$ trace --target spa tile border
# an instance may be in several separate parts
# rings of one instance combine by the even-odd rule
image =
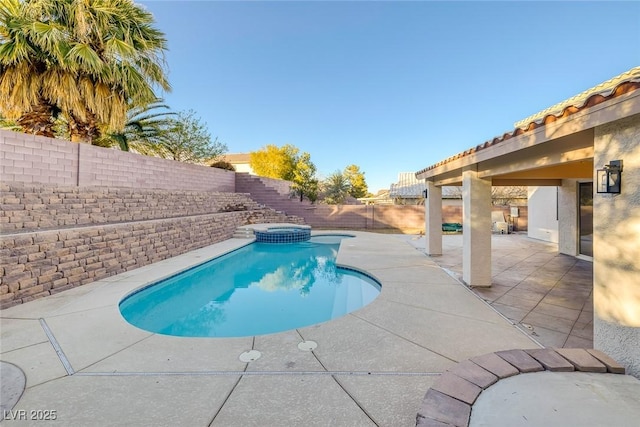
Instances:
[[[461,362],[451,369],[443,373],[435,383],[427,392],[416,418],[416,427],[435,427],[448,426],[469,427],[471,408],[481,392],[500,380],[523,373],[530,373],[543,371],[562,372],[574,371],[625,374],[625,368],[603,352],[593,349],[542,348],[544,349],[512,350],[500,351],[475,357]]]

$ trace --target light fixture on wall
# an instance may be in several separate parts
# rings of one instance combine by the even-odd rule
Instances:
[[[596,183],[597,193],[604,193],[619,194],[621,191],[621,175],[623,168],[623,164],[622,160],[615,160],[606,165],[605,165],[603,169],[598,169],[596,172]]]

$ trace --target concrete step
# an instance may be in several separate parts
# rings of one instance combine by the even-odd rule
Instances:
[[[238,227],[235,231],[232,237],[235,238],[249,239],[255,237],[254,232],[252,229],[243,227]]]

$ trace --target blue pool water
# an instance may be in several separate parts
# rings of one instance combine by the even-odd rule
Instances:
[[[355,271],[336,267],[335,261],[342,236],[314,236],[309,241],[287,244],[254,243],[129,295],[120,304],[120,311],[128,322],[142,329],[159,334],[190,337],[239,337],[273,333],[311,325],[340,317],[368,304],[378,296],[381,286],[370,277]]]

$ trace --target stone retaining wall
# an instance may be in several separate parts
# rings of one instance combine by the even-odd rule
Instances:
[[[131,189],[127,188],[84,187],[55,186],[51,185],[13,183],[0,185],[0,232],[5,233],[58,228],[80,225],[91,225],[176,217],[221,212],[255,210],[260,206],[245,194],[210,192]]]
[[[253,223],[278,222],[291,222],[290,218],[269,209],[211,214],[187,217],[58,230],[42,231],[0,236],[0,256],[2,263],[0,270],[0,308],[5,308],[52,294],[168,258],[230,238],[238,226]]]
[[[0,189],[1,206],[0,217],[0,308],[5,308],[62,291],[231,238],[238,226],[258,223],[304,223],[301,218],[293,217],[259,205],[244,194],[209,192],[90,187],[76,187],[14,183],[2,183]]]

